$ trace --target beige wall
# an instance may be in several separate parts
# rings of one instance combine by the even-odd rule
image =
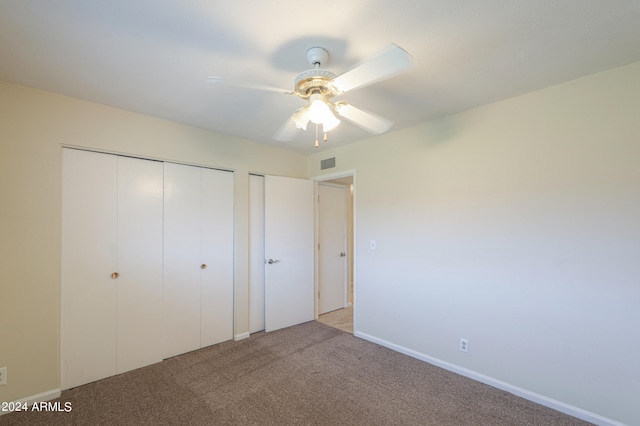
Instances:
[[[640,63],[633,64],[388,134],[309,157],[310,177],[356,169],[356,330],[361,335],[474,376],[533,397],[590,413],[629,424],[640,424],[640,338],[640,156]],[[320,172],[320,160],[335,156],[337,168]],[[469,339],[469,354],[457,350],[460,337]],[[377,239],[377,251],[369,250],[369,240]]]
[[[640,424],[637,403],[640,393],[640,342],[636,337],[640,320],[640,119],[640,62],[309,157],[309,177],[320,175],[319,160],[336,155],[338,168],[326,172],[356,169],[357,331],[363,335],[431,359],[591,413],[630,424]],[[248,331],[247,240],[248,172],[306,177],[307,164],[302,156],[154,118],[0,82],[0,304],[0,366],[8,366],[9,384],[0,388],[0,401],[10,401],[59,387],[60,207],[61,146],[66,145],[236,170],[235,243],[236,335]],[[456,349],[459,337],[469,338],[470,352],[465,355]],[[368,250],[370,239],[377,239],[377,251]]]
[[[8,385],[0,387],[0,401],[10,401],[59,388],[59,342],[61,238],[61,151],[63,145],[82,147],[102,151],[235,170],[235,334],[248,333],[248,172],[299,177],[306,177],[306,160],[302,155],[134,113],[40,91],[0,82],[0,272],[0,367],[8,367]]]

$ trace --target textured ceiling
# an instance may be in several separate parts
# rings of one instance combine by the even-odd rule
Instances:
[[[378,53],[393,42],[407,50],[413,57],[413,67],[408,73],[344,94],[340,99],[393,121],[396,129],[500,100],[628,63],[640,60],[640,2],[633,0],[393,0],[280,0],[276,1],[244,0],[225,1],[193,0],[1,0],[0,5],[0,79],[179,122],[254,141],[308,153],[314,152],[314,131],[300,132],[292,142],[277,142],[271,137],[295,110],[305,103],[294,96],[228,85],[207,83],[207,75],[291,89],[296,75],[312,66],[306,63],[305,51],[312,46],[323,46],[331,56],[325,68],[338,74]],[[337,147],[372,136],[344,120],[321,147]]]

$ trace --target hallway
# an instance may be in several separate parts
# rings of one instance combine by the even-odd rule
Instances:
[[[318,321],[322,323],[349,333],[353,334],[353,306],[349,306],[349,307],[341,309],[336,310],[319,316]]]

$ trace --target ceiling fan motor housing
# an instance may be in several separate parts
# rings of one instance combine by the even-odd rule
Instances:
[[[323,96],[330,97],[334,96],[338,93],[333,90],[330,83],[337,75],[327,70],[316,69],[304,71],[295,78],[295,93],[305,100],[314,94],[322,94]]]
[[[307,50],[306,56],[308,63],[314,66],[315,68],[301,73],[296,77],[294,85],[296,94],[302,98],[307,99],[314,94],[320,94],[327,98],[335,96],[338,92],[333,89],[331,82],[337,75],[327,70],[320,69],[320,67],[328,61],[329,56],[327,50],[321,47],[313,47]]]

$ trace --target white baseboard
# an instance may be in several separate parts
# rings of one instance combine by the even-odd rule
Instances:
[[[387,341],[365,333],[355,331],[354,335],[356,336],[420,360],[442,368],[491,386],[500,389],[536,403],[589,422],[603,426],[627,426],[622,423],[588,411],[542,395],[510,384],[474,371],[427,355]]]
[[[245,332],[243,333],[242,333],[234,335],[234,341],[237,341],[245,339],[250,337],[250,333],[249,332]]]
[[[33,403],[40,402],[45,402],[57,398],[61,396],[61,391],[58,387],[58,389],[54,389],[44,392],[33,395],[14,401],[14,403],[27,403],[30,407]],[[0,415],[6,414],[12,411],[0,411]]]

